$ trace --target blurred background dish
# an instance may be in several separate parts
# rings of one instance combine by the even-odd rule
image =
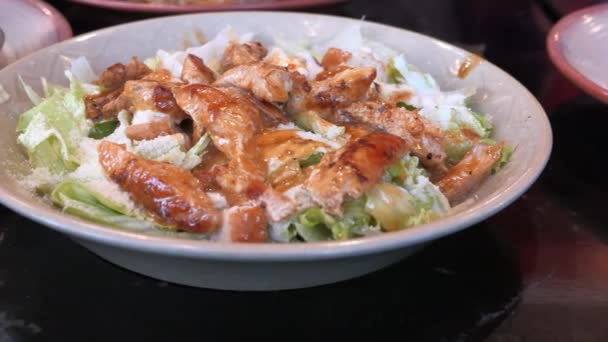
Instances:
[[[320,6],[334,4],[347,1],[345,0],[68,0],[77,3],[116,10],[153,13],[181,13],[211,11],[236,10],[250,10],[294,9]]]
[[[30,53],[52,44],[66,39],[72,37],[72,30],[69,24],[63,16],[54,7],[40,0],[2,0],[0,3],[0,30],[2,30],[4,35],[4,43],[0,45],[0,68],[1,68]]]
[[[608,103],[608,4],[603,4],[583,8],[568,15],[559,21],[551,30],[547,38],[547,46],[551,60],[564,75],[583,90],[601,101]]]

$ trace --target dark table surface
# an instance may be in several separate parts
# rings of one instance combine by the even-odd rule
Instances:
[[[542,177],[522,198],[493,218],[462,232],[440,240],[414,256],[388,269],[351,281],[304,290],[261,293],[224,292],[178,286],[147,278],[107,263],[64,236],[0,207],[0,341],[181,340],[222,340],[244,336],[278,340],[299,339],[333,340],[393,333],[407,341],[608,341],[608,238],[607,181],[601,165],[608,121],[608,107],[580,93],[552,67],[543,44],[552,22],[571,10],[594,1],[484,1],[480,0],[372,1],[356,0],[347,4],[310,9],[306,11],[360,17],[425,33],[478,52],[520,80],[540,99],[550,118],[555,136],[553,155]],[[142,14],[113,12],[60,1],[51,1],[71,23],[76,34],[148,17]]]

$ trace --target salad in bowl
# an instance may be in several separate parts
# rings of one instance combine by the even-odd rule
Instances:
[[[42,80],[42,94],[21,81],[33,107],[19,116],[16,139],[26,153],[33,170],[19,181],[23,186],[44,196],[65,212],[87,220],[119,228],[187,238],[237,242],[306,242],[351,239],[401,230],[432,222],[450,214],[451,207],[467,199],[472,190],[501,169],[513,153],[508,141],[494,141],[491,113],[478,113],[467,103],[475,88],[441,90],[432,75],[409,63],[404,55],[362,35],[360,25],[353,24],[325,42],[294,42],[276,38],[273,43],[261,43],[253,33],[238,32],[229,26],[204,44],[174,51],[159,50],[155,55],[119,61],[103,70],[93,70],[85,57],[74,58],[65,73],[70,86],[64,87]]]

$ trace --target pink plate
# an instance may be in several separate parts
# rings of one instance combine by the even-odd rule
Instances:
[[[547,38],[547,46],[550,57],[560,71],[580,88],[602,102],[608,103],[608,3],[584,8],[568,15],[559,21],[551,30]]]
[[[243,0],[239,1],[233,0],[226,3],[214,3],[211,1],[207,4],[179,5],[175,4],[161,4],[138,2],[134,2],[126,0],[69,0],[73,2],[99,7],[127,11],[131,11],[155,13],[180,13],[210,11],[245,10],[293,9],[298,8],[311,7],[335,4],[348,0]]]
[[[35,51],[58,42],[72,37],[72,31],[70,26],[64,17],[54,8],[45,2],[38,0],[0,0],[0,28],[4,32],[5,40],[0,49],[0,68]]]

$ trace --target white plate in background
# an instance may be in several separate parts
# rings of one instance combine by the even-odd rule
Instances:
[[[551,59],[560,71],[569,79],[584,91],[601,101],[608,103],[608,4],[601,4],[584,8],[574,12],[561,19],[551,30],[547,38],[547,46]]]
[[[72,37],[72,31],[70,26],[64,17],[54,8],[45,2],[38,0],[0,0],[0,28],[4,33],[5,40],[0,49],[0,69],[9,64],[35,51],[47,46]]]

